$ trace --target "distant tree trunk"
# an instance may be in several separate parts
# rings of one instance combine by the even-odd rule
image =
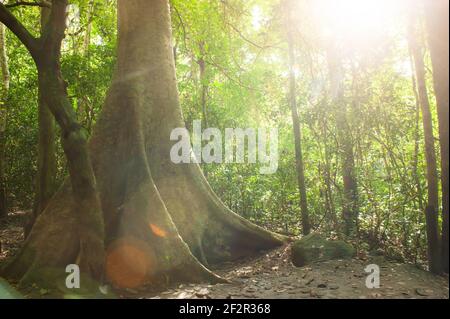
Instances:
[[[330,79],[331,83],[330,88],[331,100],[336,111],[336,124],[338,139],[340,144],[339,149],[342,165],[343,189],[343,209],[342,214],[344,222],[344,234],[348,236],[353,237],[357,235],[358,210],[357,195],[357,182],[355,174],[355,168],[353,147],[353,143],[347,119],[347,107],[344,98],[344,75],[340,59],[339,52],[328,52],[328,59]]]
[[[414,138],[414,153],[412,167],[413,165],[413,173],[414,181],[416,185],[417,197],[416,195],[417,200],[418,210],[421,212],[425,212],[423,201],[423,190],[419,174],[418,166],[419,162],[420,138],[420,104],[416,86],[414,73],[411,77],[416,104],[415,113]],[[416,263],[418,259],[420,248],[421,236],[422,236],[421,232],[417,232],[415,236],[414,245],[414,263]],[[418,214],[415,221],[417,225],[422,224],[423,217],[422,219],[423,214]],[[414,63],[411,55],[410,57],[411,69],[414,70]]]
[[[169,155],[173,144],[169,139],[174,129],[184,127],[178,96],[173,54],[169,0],[118,0],[118,59],[113,81],[90,141],[89,145],[95,181],[88,160],[85,142],[64,94],[59,72],[54,72],[54,64],[37,63],[49,87],[48,106],[64,104],[52,109],[62,128],[63,145],[68,158],[71,184],[66,183],[52,199],[37,221],[22,251],[4,268],[5,275],[26,282],[34,278],[46,276],[45,269],[52,268],[52,274],[59,273],[65,277],[65,265],[76,262],[79,251],[86,246],[80,244],[80,227],[89,226],[94,244],[104,239],[106,243],[105,274],[109,281],[122,289],[150,284],[154,286],[181,281],[203,281],[220,282],[224,280],[207,269],[205,265],[238,258],[283,244],[286,238],[258,227],[229,210],[213,192],[197,164],[175,164]],[[96,194],[95,179],[97,183],[103,215],[98,218],[96,202],[85,200]],[[87,260],[100,262],[102,254],[96,245],[90,251],[100,254]],[[67,2],[54,0],[52,10],[58,10]],[[46,281],[46,285],[53,287],[59,280]],[[105,234],[97,227],[105,221]],[[92,276],[92,270],[84,268],[84,272]],[[95,217],[94,220],[77,217]],[[78,203],[91,204],[79,207]],[[0,21],[4,14],[0,9]]]
[[[420,211],[424,211],[423,201],[422,197],[423,193],[422,188],[420,181],[418,169],[420,142],[420,124],[419,126],[421,108],[418,93],[417,91],[416,78],[414,74],[411,77],[412,86],[416,104],[415,115],[414,140],[414,149],[413,164],[412,162],[413,167],[414,181],[416,185],[417,195],[418,193],[417,199],[418,207]],[[412,56],[410,53],[411,70],[415,70],[414,63]]]
[[[83,53],[86,57],[89,53],[89,47],[91,38],[92,26],[92,21],[94,13],[94,0],[89,0],[88,6],[87,19],[87,24],[84,36],[83,43]]]
[[[37,170],[35,196],[33,207],[32,216],[25,226],[25,237],[27,237],[36,219],[46,206],[56,190],[56,150],[55,146],[56,132],[54,118],[50,110],[45,103],[44,96],[46,88],[39,84],[38,91],[39,98],[38,103],[38,147]],[[50,14],[50,9],[42,7],[41,10],[41,34]]]
[[[359,245],[359,209],[358,188],[356,172],[355,155],[358,144],[358,137],[359,132],[356,131],[355,136],[352,133],[352,129],[348,119],[348,115],[349,111],[344,107],[342,115],[342,123],[345,123],[346,129],[342,131],[346,134],[344,146],[346,163],[346,167],[344,171],[344,191],[348,194],[351,214],[350,213],[351,227],[348,232],[352,236],[356,236],[358,247]],[[351,67],[352,71],[351,106],[350,110],[353,112],[360,106],[359,93],[360,95],[359,81],[354,61],[352,61]],[[346,179],[348,180],[346,189]],[[341,118],[340,114],[337,118]]]
[[[207,101],[208,86],[207,82],[206,73],[206,67],[205,58],[204,45],[202,42],[199,49],[200,51],[200,56],[198,60],[197,61],[199,68],[200,90],[201,105],[202,119],[202,124],[204,128],[208,127]]]
[[[200,56],[197,61],[199,68],[200,92],[202,119],[202,126],[204,129],[208,128],[208,119],[207,102],[208,86],[206,74],[205,52],[204,45],[203,41],[199,46]],[[206,178],[208,174],[207,165],[206,163],[202,165],[202,170]]]
[[[5,165],[6,159],[5,155],[6,139],[5,133],[7,118],[7,104],[9,91],[10,73],[9,74],[8,58],[6,48],[6,43],[5,26],[0,22],[0,57],[1,79],[2,79],[0,91],[0,218],[4,217],[8,214],[6,191]]]
[[[325,170],[325,177],[324,175],[326,190],[326,205],[329,215],[332,220],[333,229],[335,232],[338,228],[338,224],[333,197],[332,180],[331,172],[330,155],[329,144],[328,146],[327,139],[328,136],[327,131],[326,123],[323,129],[324,139],[324,147],[325,167],[324,172]]]
[[[292,25],[290,25],[290,19],[287,19],[287,26],[286,24],[289,56],[289,103],[290,105],[292,118],[294,135],[295,154],[297,178],[300,197],[300,205],[302,228],[303,235],[308,235],[311,230],[307,201],[305,181],[303,156],[302,151],[302,143],[300,122],[297,109],[296,93],[295,64],[295,53]]]
[[[81,54],[84,56],[84,63],[89,64],[90,59],[90,55],[89,48],[91,39],[92,27],[92,22],[94,15],[95,5],[94,0],[89,0],[88,4],[87,13],[87,22],[86,29],[84,34],[82,50]],[[93,114],[92,106],[89,101],[86,95],[82,94],[81,96],[78,96],[78,107],[77,111],[81,123],[84,123],[89,133],[91,133],[92,127],[93,118],[92,114]]]
[[[338,116],[337,121],[339,129],[338,130],[342,132],[341,139],[341,153],[342,159],[344,200],[343,215],[345,225],[345,229],[344,233],[348,236],[356,236],[357,234],[358,213],[357,200],[357,184],[354,169],[354,158],[353,147],[351,139],[347,131],[348,129],[345,110],[338,111]]]
[[[441,174],[442,196],[442,259],[443,269],[447,274],[449,271],[449,0],[432,0],[424,1],[426,12],[426,23],[428,31],[428,41],[430,49],[433,71],[434,86],[436,98],[439,128],[439,135],[441,155]]]
[[[414,62],[419,102],[422,112],[422,119],[424,132],[425,146],[425,154],[427,166],[428,202],[425,209],[428,247],[428,259],[430,271],[434,273],[440,273],[441,269],[441,255],[439,239],[439,226],[438,222],[439,212],[439,198],[437,166],[435,147],[435,143],[433,133],[433,126],[426,84],[425,67],[423,59],[423,51],[418,41],[419,33],[414,22],[417,21],[416,15],[412,15],[409,27],[409,43],[410,49]]]

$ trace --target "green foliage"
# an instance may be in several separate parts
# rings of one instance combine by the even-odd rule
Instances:
[[[9,96],[7,103],[6,140],[6,150],[5,154],[6,158],[5,173],[9,206],[16,206],[24,208],[28,208],[33,199],[34,187],[34,177],[36,168],[37,146],[37,73],[32,60],[24,47],[20,45],[19,41],[8,33],[8,49],[9,65],[11,77]]]
[[[83,44],[86,34],[89,1],[85,0],[74,2],[80,10],[80,21],[74,27],[69,29],[63,44],[62,69],[66,81],[68,85],[68,92],[81,123],[90,131],[103,104],[105,95],[111,79],[115,61],[116,31],[115,20],[116,12],[114,1],[94,1],[94,9],[91,23],[90,44],[84,49]],[[7,49],[11,81],[7,108],[6,143],[6,168],[7,200],[11,208],[27,209],[31,207],[34,195],[35,185],[38,132],[37,109],[38,98],[37,89],[37,71],[31,56],[15,36],[8,32],[7,37]],[[39,10],[34,8],[26,8],[18,7],[12,11],[35,35],[39,35],[40,25]],[[62,182],[67,173],[64,155],[58,142],[57,157],[58,183]]]

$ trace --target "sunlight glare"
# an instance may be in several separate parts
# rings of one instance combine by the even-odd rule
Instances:
[[[252,25],[255,30],[259,30],[261,28],[263,21],[263,14],[261,9],[259,6],[255,5],[252,9],[251,11]]]
[[[367,43],[370,38],[375,38],[379,36],[389,28],[398,16],[398,10],[402,1],[395,0],[315,0],[310,2],[313,9],[313,18],[320,27],[322,34],[325,38],[332,38],[350,41],[357,43],[362,42]]]

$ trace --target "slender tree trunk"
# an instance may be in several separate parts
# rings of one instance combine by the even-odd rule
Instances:
[[[413,164],[412,162],[413,167],[414,181],[416,185],[417,195],[417,199],[418,207],[420,211],[424,211],[423,200],[423,193],[418,170],[419,157],[420,139],[420,114],[421,108],[418,95],[415,75],[413,74],[411,77],[412,86],[416,104],[415,115],[414,141],[414,149]],[[410,58],[411,68],[413,70],[415,69],[412,54],[410,54]]]
[[[332,229],[335,230],[338,228],[338,222],[336,217],[335,206],[333,198],[333,190],[331,184],[332,184],[331,169],[329,144],[328,146],[327,139],[328,136],[327,131],[326,123],[323,129],[324,139],[324,150],[325,164],[324,175],[326,190],[326,206],[331,218],[333,227]]]
[[[39,82],[38,93],[39,97],[38,104],[38,152],[37,165],[36,188],[32,214],[31,218],[24,227],[25,237],[27,237],[36,219],[46,206],[56,190],[56,151],[55,146],[56,132],[54,118],[51,112],[45,103],[44,96],[45,87]],[[41,10],[41,34],[50,14],[50,9],[42,7]]]
[[[92,26],[92,22],[94,14],[95,7],[94,0],[89,0],[87,11],[87,22],[86,29],[84,34],[82,50],[81,54],[84,56],[84,60],[86,65],[88,65],[90,60],[90,54],[89,49],[91,38]],[[92,127],[93,118],[92,114],[93,114],[92,106],[89,101],[87,96],[83,95],[78,97],[78,108],[77,112],[81,123],[85,123],[85,127],[86,127],[89,133],[91,133]]]
[[[85,56],[89,55],[89,47],[91,38],[92,26],[92,21],[94,13],[94,0],[89,0],[88,6],[87,19],[87,23],[86,30],[84,35],[83,44],[83,53]]]
[[[200,92],[202,119],[202,126],[204,129],[208,128],[208,121],[207,102],[208,86],[206,74],[206,65],[204,57],[205,56],[204,43],[200,43],[199,47],[200,55],[199,59],[197,61],[199,68]],[[203,172],[206,178],[208,173],[207,167],[206,163],[202,165]]]
[[[344,120],[346,127],[346,140],[344,148],[347,168],[345,169],[346,173],[344,176],[344,187],[346,178],[348,179],[348,188],[344,190],[349,194],[352,225],[349,231],[354,237],[356,234],[356,244],[359,248],[359,209],[358,188],[356,172],[356,167],[357,163],[355,159],[357,153],[354,149],[358,148],[358,142],[359,131],[352,135],[351,126],[348,120],[349,111],[343,109],[344,112],[342,117]],[[350,112],[354,112],[359,106],[359,95],[360,93],[359,82],[354,61],[352,61],[351,67],[352,69],[351,100],[352,98]]]
[[[447,274],[449,270],[449,0],[434,0],[432,1],[424,1],[426,9],[426,23],[428,31],[428,41],[430,49],[433,71],[433,75],[439,126],[439,135],[441,155],[441,174],[442,196],[442,259],[443,269]]]
[[[8,62],[8,58],[6,48],[6,41],[5,26],[0,22],[0,56],[1,78],[2,80],[0,90],[0,218],[4,217],[8,214],[7,202],[6,183],[5,172],[6,152],[5,154],[6,142],[6,136],[5,136],[7,117],[7,104],[8,100],[10,76]]]
[[[329,52],[328,60],[331,85],[330,88],[331,99],[336,111],[336,125],[339,144],[339,151],[342,163],[343,191],[343,209],[342,214],[344,222],[344,234],[352,237],[357,235],[358,204],[357,203],[357,183],[354,170],[355,170],[353,147],[352,138],[349,129],[347,118],[347,107],[344,98],[344,76],[343,71],[338,53]]]
[[[208,85],[206,75],[206,65],[204,57],[205,57],[204,46],[202,42],[199,49],[200,51],[200,56],[197,62],[199,66],[200,91],[202,119],[202,124],[204,128],[208,128],[208,122],[207,103]]]
[[[423,201],[423,191],[419,174],[418,166],[419,162],[420,136],[420,106],[419,99],[416,86],[414,73],[411,77],[415,99],[416,100],[414,138],[414,146],[413,167],[414,181],[416,186],[417,196],[417,205],[419,212],[425,212]],[[421,236],[421,232],[417,232],[414,238],[414,263],[417,262],[420,249]],[[422,224],[422,214],[417,214],[417,217],[415,221],[416,225]],[[411,56],[410,58],[411,66],[412,71],[414,68],[414,63]]]
[[[62,77],[60,68],[61,46],[65,33],[67,0],[53,0],[50,14],[42,32],[43,36],[39,39],[33,38],[26,28],[0,3],[0,21],[4,22],[18,37],[31,53],[37,67],[42,100],[52,113],[61,128],[61,141],[68,163],[70,180],[67,184],[72,197],[62,205],[57,201],[48,204],[34,225],[25,243],[23,250],[17,255],[17,259],[23,262],[17,264],[15,260],[6,266],[6,272],[9,276],[22,278],[29,282],[44,281],[47,276],[65,276],[65,260],[72,257],[72,263],[76,262],[84,273],[95,279],[100,279],[103,272],[104,252],[104,232],[99,199],[97,194],[94,175],[87,149],[87,136],[76,120],[76,115],[67,96],[66,85]],[[62,216],[61,220],[55,220],[56,214],[51,214],[56,208]],[[53,271],[48,272],[48,267],[53,267],[58,265],[64,267]],[[60,229],[61,225],[71,224],[68,228]],[[50,212],[51,217],[44,217],[45,212]]]
[[[302,150],[301,127],[297,109],[296,92],[297,89],[295,75],[295,51],[292,27],[288,17],[286,26],[288,47],[289,63],[289,101],[291,112],[294,135],[295,155],[297,178],[300,197],[300,206],[302,229],[303,235],[308,235],[311,230],[307,201],[305,181],[304,170],[304,166]],[[288,3],[287,9],[290,3]]]
[[[343,165],[343,171],[344,199],[343,216],[345,224],[345,234],[348,236],[353,236],[357,235],[357,222],[358,218],[357,195],[357,187],[354,169],[354,156],[352,143],[348,134],[342,134],[341,140],[343,144],[341,149]],[[339,130],[348,130],[346,118],[344,111],[338,113],[338,122]]]
[[[78,252],[77,259],[81,269],[86,273],[97,279],[103,274],[104,250],[103,246],[104,236],[104,228],[99,199],[97,192],[95,178],[87,147],[87,134],[77,121],[76,116],[67,95],[66,84],[62,77],[60,63],[61,47],[66,25],[66,16],[67,0],[54,0],[48,22],[44,28],[44,33],[48,35],[43,42],[42,48],[36,59],[40,86],[43,100],[50,110],[61,128],[61,143],[67,159],[71,188],[78,227],[76,228],[78,239]]]
[[[439,198],[437,166],[435,144],[433,133],[433,126],[426,84],[425,68],[423,58],[423,51],[417,39],[419,34],[414,23],[415,19],[411,18],[409,29],[409,43],[410,49],[414,62],[418,95],[421,109],[425,143],[425,154],[427,166],[428,200],[425,211],[427,232],[429,269],[434,273],[440,273],[441,265],[441,255],[439,239],[439,226],[438,222],[439,212]]]

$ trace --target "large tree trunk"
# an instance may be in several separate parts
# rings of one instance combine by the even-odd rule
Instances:
[[[428,247],[428,259],[430,271],[434,273],[440,273],[441,265],[441,254],[440,250],[438,217],[439,213],[439,198],[437,166],[435,147],[435,142],[433,134],[433,126],[426,84],[425,69],[423,58],[423,51],[418,40],[419,34],[415,24],[417,15],[412,15],[409,27],[409,43],[410,49],[414,63],[416,78],[419,102],[421,109],[425,143],[425,153],[427,168],[427,180],[428,202],[425,209]]]
[[[428,38],[433,68],[433,75],[439,126],[439,133],[441,156],[441,173],[442,195],[442,253],[443,269],[447,274],[449,270],[449,0],[430,0],[425,2],[428,33]]]
[[[167,0],[118,0],[119,35],[118,62],[112,84],[89,146],[105,223],[106,259],[105,269],[108,280],[119,287],[135,287],[150,283],[154,285],[177,281],[220,281],[221,279],[205,268],[206,264],[230,260],[282,244],[284,238],[254,225],[227,209],[212,191],[197,164],[174,164],[170,159],[170,133],[175,128],[184,126],[178,99],[172,45],[169,5]],[[82,211],[76,211],[69,203],[78,198],[67,182],[51,201],[38,220],[25,247],[6,269],[7,274],[26,280],[31,265],[40,265],[33,268],[35,273],[49,267],[62,272],[67,264],[75,263],[79,248],[77,233],[71,229],[79,223],[75,217]]]
[[[292,26],[292,22],[290,18],[288,18],[286,27],[288,44],[289,66],[289,104],[290,104],[294,136],[295,154],[297,178],[300,197],[300,206],[302,229],[303,235],[308,235],[311,230],[307,201],[305,181],[304,170],[304,166],[302,148],[301,130],[299,117],[297,108],[296,91],[295,65],[295,52]],[[288,9],[289,15],[292,11],[289,8],[290,3],[288,1],[285,9]]]

